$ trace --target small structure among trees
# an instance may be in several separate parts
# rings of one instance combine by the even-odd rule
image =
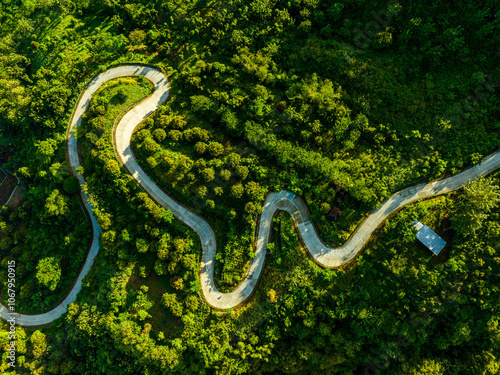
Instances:
[[[446,244],[446,242],[440,237],[430,228],[426,225],[423,224],[416,219],[412,224],[418,231],[416,235],[418,240],[423,244],[436,255],[439,255],[440,251],[443,249]]]
[[[335,207],[326,215],[327,219],[328,219],[332,221],[338,221],[339,217],[340,217],[341,213],[340,209],[337,207]]]

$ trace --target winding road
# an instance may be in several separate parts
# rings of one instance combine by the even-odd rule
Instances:
[[[228,293],[222,293],[217,289],[214,280],[216,245],[216,236],[208,222],[172,199],[155,184],[139,165],[131,150],[131,138],[136,127],[169,97],[169,84],[166,76],[153,67],[134,65],[122,65],[110,69],[96,76],[85,88],[74,110],[68,132],[68,151],[71,168],[78,177],[80,184],[84,184],[83,176],[76,173],[76,169],[80,164],[77,151],[77,141],[74,133],[81,122],[82,116],[89,106],[92,95],[105,82],[116,78],[130,76],[143,76],[153,83],[155,90],[150,96],[124,115],[116,126],[114,134],[114,147],[119,160],[140,185],[156,202],[172,212],[176,218],[194,230],[200,237],[202,248],[202,256],[199,274],[203,296],[208,304],[214,308],[224,310],[240,305],[250,297],[262,272],[266,254],[266,250],[274,213],[278,210],[286,211],[293,217],[303,242],[313,258],[318,264],[326,268],[337,268],[349,262],[358,254],[374,232],[388,216],[409,203],[457,190],[469,181],[492,172],[500,167],[500,151],[487,157],[479,164],[451,177],[426,184],[422,184],[405,189],[395,194],[369,215],[345,244],[336,248],[327,247],[321,240],[315,230],[304,202],[299,196],[287,191],[269,194],[266,199],[260,216],[255,255],[243,280],[234,290]],[[81,194],[92,223],[93,233],[92,244],[84,265],[71,291],[63,301],[51,311],[36,315],[15,314],[10,315],[6,306],[0,305],[0,318],[7,320],[14,316],[16,320],[16,325],[29,326],[37,326],[47,324],[60,317],[67,311],[68,305],[75,301],[78,293],[81,289],[83,279],[88,273],[99,250],[99,236],[101,232],[85,194],[82,190]]]

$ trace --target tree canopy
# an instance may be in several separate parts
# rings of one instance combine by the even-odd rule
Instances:
[[[279,212],[273,220],[264,271],[252,298],[243,306],[224,312],[214,310],[201,298],[198,271],[202,249],[198,236],[145,193],[117,160],[112,143],[113,125],[122,112],[153,92],[148,79],[123,77],[110,81],[93,95],[76,135],[85,185],[81,187],[66,161],[66,130],[81,91],[95,74],[119,63],[152,64],[169,77],[170,98],[140,125],[132,138],[132,151],[149,176],[173,198],[210,222],[217,237],[214,280],[221,291],[233,290],[244,277],[254,253],[255,228],[266,193],[285,189],[303,197],[320,238],[329,246],[345,243],[368,213],[399,189],[454,174],[477,163],[500,147],[498,83],[500,79],[498,2],[394,1],[231,0],[220,1],[25,0],[0,3],[0,161],[20,179],[21,198],[0,210],[0,300],[8,302],[10,260],[16,262],[16,311],[33,315],[49,311],[70,291],[89,250],[92,229],[79,200],[80,187],[86,191],[102,230],[99,253],[77,299],[62,318],[36,330],[16,327],[17,368],[11,369],[4,359],[0,365],[0,373],[29,374],[395,374],[498,374],[500,366],[499,284],[499,173],[470,183],[458,192],[409,205],[386,221],[355,260],[341,270],[322,269],[307,256],[289,215]],[[437,258],[416,242],[411,222],[420,220],[439,234],[448,244]],[[0,321],[0,347],[3,360],[7,354],[9,325]],[[13,183],[0,184],[0,197],[9,197]],[[325,216],[336,207],[342,215],[332,223]]]

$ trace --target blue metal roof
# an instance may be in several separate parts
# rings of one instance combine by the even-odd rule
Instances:
[[[437,256],[447,243],[432,230],[432,229],[416,220],[413,223],[414,226],[418,231],[416,235],[418,240],[428,248]]]

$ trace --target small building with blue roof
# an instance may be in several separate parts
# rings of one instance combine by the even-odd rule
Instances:
[[[439,254],[446,244],[446,242],[440,237],[430,228],[426,225],[423,224],[417,220],[412,223],[415,228],[418,231],[416,235],[417,239],[436,255],[440,255]]]

